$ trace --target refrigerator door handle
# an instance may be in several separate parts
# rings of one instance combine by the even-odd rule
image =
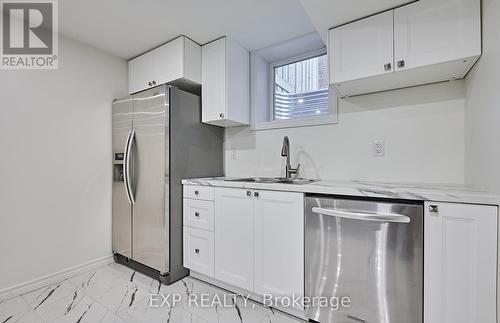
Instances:
[[[313,207],[312,212],[316,214],[320,214],[342,218],[353,219],[358,220],[369,221],[382,222],[405,223],[410,223],[410,218],[404,215],[391,213],[374,213],[376,214],[362,212],[348,211],[330,208],[325,208]]]
[[[129,203],[130,204],[131,204],[131,200],[128,188],[128,173],[127,168],[128,170],[127,159],[127,155],[130,138],[132,133],[132,129],[131,129],[128,134],[125,142],[124,155],[123,174],[124,183],[125,189]]]
[[[124,165],[124,178],[125,188],[127,193],[127,197],[130,204],[134,205],[135,203],[135,198],[133,194],[131,180],[130,171],[131,149],[134,141],[135,135],[135,129],[131,129],[129,133],[125,148]]]

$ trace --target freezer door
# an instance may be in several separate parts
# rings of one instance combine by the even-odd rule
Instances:
[[[113,170],[112,199],[112,248],[114,253],[118,253],[126,257],[132,257],[132,241],[131,237],[132,231],[132,209],[127,196],[126,188],[124,182],[124,168],[123,162],[125,151],[126,142],[132,128],[132,97],[128,97],[114,101],[112,105],[112,128]]]
[[[343,322],[390,323],[395,322],[422,323],[423,309],[422,305],[423,287],[423,206],[418,204],[403,204],[357,200],[317,197],[306,197],[305,286],[307,297],[326,297],[349,298],[350,302],[349,307],[323,306],[307,306],[306,311],[308,318],[324,323],[335,322]]]
[[[135,138],[132,144],[133,173],[132,180],[132,193],[135,199],[133,214],[133,259],[138,262],[164,273],[169,272],[168,251],[168,235],[167,224],[168,208],[169,144],[169,94],[164,85],[133,95],[133,122],[135,133]]]

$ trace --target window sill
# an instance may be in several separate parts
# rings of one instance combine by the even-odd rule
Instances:
[[[339,121],[336,114],[332,115],[314,118],[300,118],[287,120],[273,121],[256,123],[252,123],[251,128],[253,131],[274,129],[287,128],[297,127],[314,126],[330,124],[335,124]]]

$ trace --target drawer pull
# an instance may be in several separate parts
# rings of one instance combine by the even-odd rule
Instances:
[[[195,217],[199,217],[200,216],[199,212],[195,212],[194,215]]]
[[[437,213],[439,212],[438,205],[437,205],[431,204],[433,205],[429,205],[429,212],[433,213]]]
[[[248,196],[251,196],[251,191],[246,191],[246,195]]]
[[[254,192],[254,197],[259,197],[259,192]]]
[[[194,193],[195,195],[199,195],[199,191],[197,190],[195,190]]]
[[[197,254],[201,253],[200,252],[200,251],[197,247],[195,250],[196,255]]]

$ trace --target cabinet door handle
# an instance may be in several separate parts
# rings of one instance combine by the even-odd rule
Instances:
[[[251,191],[246,191],[246,195],[248,196],[251,196]]]
[[[429,212],[434,213],[438,213],[439,211],[438,205],[431,204],[430,206],[429,204]]]
[[[220,115],[220,118],[224,118],[224,113],[220,113],[219,117]]]
[[[195,190],[194,193],[196,196],[199,195],[199,191],[197,190]]]
[[[154,79],[152,82],[153,85],[156,85],[156,81]]]
[[[196,255],[197,254],[201,253],[200,252],[200,251],[197,247],[195,250]]]
[[[390,63],[386,63],[388,64],[384,64],[384,70],[386,71],[390,71],[392,68],[392,64]]]
[[[196,212],[194,213],[195,217],[199,217],[200,216],[199,212]]]
[[[254,197],[259,197],[259,192],[254,192]]]
[[[150,80],[148,83],[149,86],[152,86],[152,82]]]
[[[397,62],[397,66],[398,68],[402,68],[405,67],[405,60],[401,60]]]

